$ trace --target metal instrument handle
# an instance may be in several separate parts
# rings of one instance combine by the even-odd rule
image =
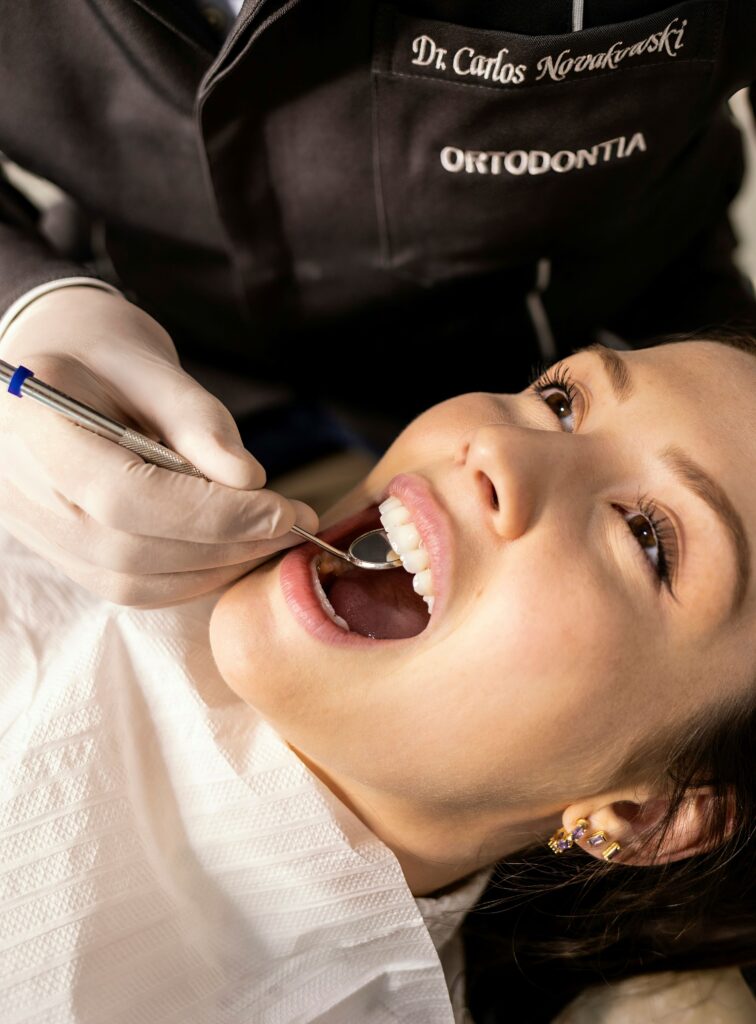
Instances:
[[[170,470],[207,480],[208,478],[202,473],[190,462],[177,453],[129,428],[124,428],[124,432],[117,443],[137,454],[146,461]]]

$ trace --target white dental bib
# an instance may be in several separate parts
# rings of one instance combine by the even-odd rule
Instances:
[[[92,596],[0,529],[0,1019],[5,1024],[257,1024],[450,1024],[466,1020],[458,925],[484,888],[491,869],[476,873],[461,887],[438,899],[412,897],[395,856],[295,755],[276,732],[224,684],[211,657],[206,628],[219,592],[169,609],[142,611],[121,607]]]

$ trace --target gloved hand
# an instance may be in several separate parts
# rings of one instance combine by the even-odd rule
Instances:
[[[26,546],[58,566],[73,581],[114,603],[146,608],[182,603],[240,577],[273,553],[303,541],[288,530],[295,523],[312,532],[317,530],[318,517],[310,507],[263,488],[267,475],[258,461],[244,449],[234,420],[223,404],[182,370],[172,338],[152,317],[124,298],[94,287],[68,286],[39,296],[14,319],[0,342],[0,360],[29,367],[43,381],[180,453],[209,478],[209,482],[144,462],[138,455],[81,427],[32,400],[11,395],[0,385],[0,524]]]

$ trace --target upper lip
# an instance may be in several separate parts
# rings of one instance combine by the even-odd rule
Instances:
[[[435,598],[431,622],[438,616],[449,592],[449,583],[453,570],[453,543],[450,517],[426,478],[416,473],[408,474],[401,473],[390,481],[378,503],[380,504],[390,495],[397,497],[406,508],[421,537],[428,554]]]

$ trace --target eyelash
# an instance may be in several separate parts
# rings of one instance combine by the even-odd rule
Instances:
[[[660,583],[664,583],[671,592],[671,578],[676,562],[677,541],[675,531],[667,517],[660,513],[652,499],[642,494],[636,498],[636,509],[648,522],[652,528],[659,552],[658,561],[656,565],[644,554],[646,560],[654,571]],[[548,370],[538,367],[531,377],[530,388],[545,405],[547,402],[541,397],[545,391],[555,389],[563,393],[571,409],[578,390],[566,367],[559,366]],[[613,507],[627,515],[628,510],[614,503]],[[638,545],[644,553],[645,547],[639,542]],[[560,417],[552,410],[555,417],[561,422]]]

